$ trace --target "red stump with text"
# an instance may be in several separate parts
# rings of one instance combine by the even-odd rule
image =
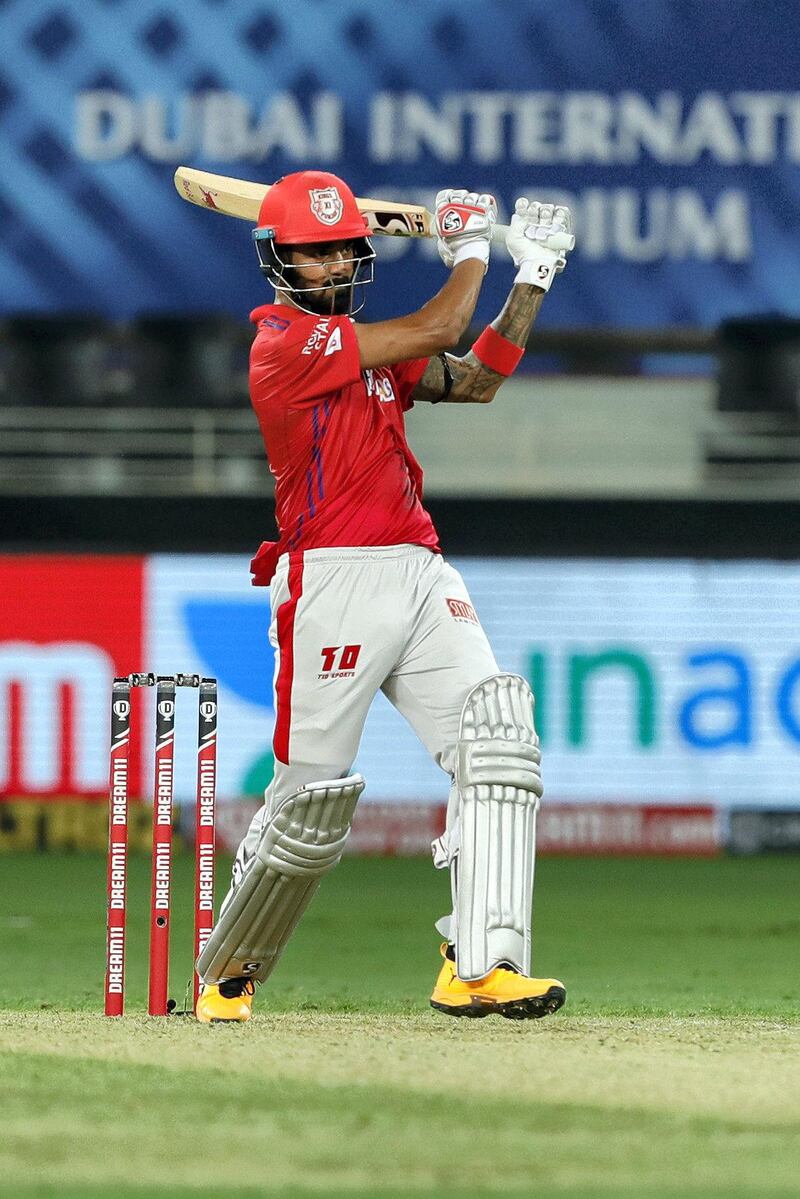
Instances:
[[[213,929],[214,886],[215,876],[215,809],[217,754],[217,686],[215,680],[203,679],[200,685],[198,715],[198,757],[195,820],[195,899],[194,958],[196,962]],[[194,971],[193,1000],[196,1007],[200,986],[199,975]]]
[[[127,889],[129,776],[130,718],[130,685],[127,679],[116,679],[112,689],[109,797],[109,836],[107,882],[107,930],[105,996],[105,1015],[110,1016],[122,1016],[124,1009]]]
[[[169,967],[173,815],[175,717],[175,679],[159,677],[157,681],[156,707],[155,762],[150,932],[149,1015],[167,1015]]]
[[[192,971],[193,1010],[199,993],[199,981],[194,965],[213,928],[214,886],[217,714],[217,680],[189,673],[162,677],[145,673],[114,679],[112,700],[109,802],[109,847],[107,885],[107,931],[105,997],[105,1015],[120,1016],[124,1013],[126,936],[131,718],[131,689],[137,687],[156,688],[155,743],[149,961],[148,1014],[165,1017],[176,1006],[169,996],[170,927],[172,892],[175,721],[177,688],[195,688],[199,695],[195,837],[195,911]]]

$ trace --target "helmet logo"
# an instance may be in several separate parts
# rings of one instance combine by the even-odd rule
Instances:
[[[309,194],[311,211],[320,222],[329,225],[334,225],[340,220],[343,214],[343,202],[336,187],[329,187],[322,189],[310,189]]]

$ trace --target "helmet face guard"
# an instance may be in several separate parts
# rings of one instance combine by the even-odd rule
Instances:
[[[283,254],[299,247],[277,243],[276,229],[262,226],[253,230],[253,237],[260,268],[267,282],[277,290],[288,292],[294,302],[302,311],[315,315],[327,315],[318,307],[309,306],[309,301],[318,294],[333,289],[330,314],[354,315],[363,308],[365,300],[363,289],[358,295],[355,290],[373,282],[375,252],[368,237],[351,238],[354,257],[340,260],[346,264],[353,264],[353,274],[346,283],[337,283],[333,278],[319,284],[310,284],[298,278],[297,267],[284,259]],[[338,297],[347,295],[347,306],[339,308]]]
[[[260,206],[257,226],[253,234],[261,270],[268,282],[278,290],[286,292],[301,310],[317,315],[326,315],[320,294],[333,288],[329,314],[354,314],[363,307],[363,292],[356,303],[356,289],[372,281],[375,254],[369,239],[369,226],[350,188],[343,180],[329,172],[306,170],[285,176],[269,188]],[[291,250],[343,242],[352,243],[353,257],[345,261],[352,264],[353,276],[347,283],[339,283],[328,274],[327,281],[311,285],[300,277],[300,269],[289,261]],[[325,267],[324,253],[319,258],[319,266]]]

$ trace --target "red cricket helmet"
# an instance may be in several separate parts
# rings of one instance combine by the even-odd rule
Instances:
[[[287,292],[298,307],[307,312],[320,313],[322,301],[320,294],[330,291],[330,282],[320,286],[300,285],[297,271],[281,252],[282,248],[344,241],[352,243],[353,274],[349,283],[338,287],[338,295],[334,292],[331,311],[352,315],[363,307],[363,300],[355,307],[355,289],[372,282],[375,253],[368,238],[369,228],[365,217],[359,212],[354,195],[346,183],[334,174],[320,171],[302,171],[285,176],[272,185],[261,204],[257,226],[252,232],[261,270],[266,280],[277,290]]]
[[[293,245],[365,238],[369,233],[369,227],[365,217],[359,212],[354,195],[346,183],[334,174],[320,171],[301,171],[285,176],[272,186],[261,204],[257,228],[259,232],[270,230],[272,238],[279,244]]]

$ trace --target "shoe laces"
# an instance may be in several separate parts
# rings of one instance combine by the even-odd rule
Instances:
[[[219,984],[219,992],[221,996],[227,999],[238,998],[245,994],[253,995],[255,988],[251,979],[244,977],[240,977],[227,980]]]

